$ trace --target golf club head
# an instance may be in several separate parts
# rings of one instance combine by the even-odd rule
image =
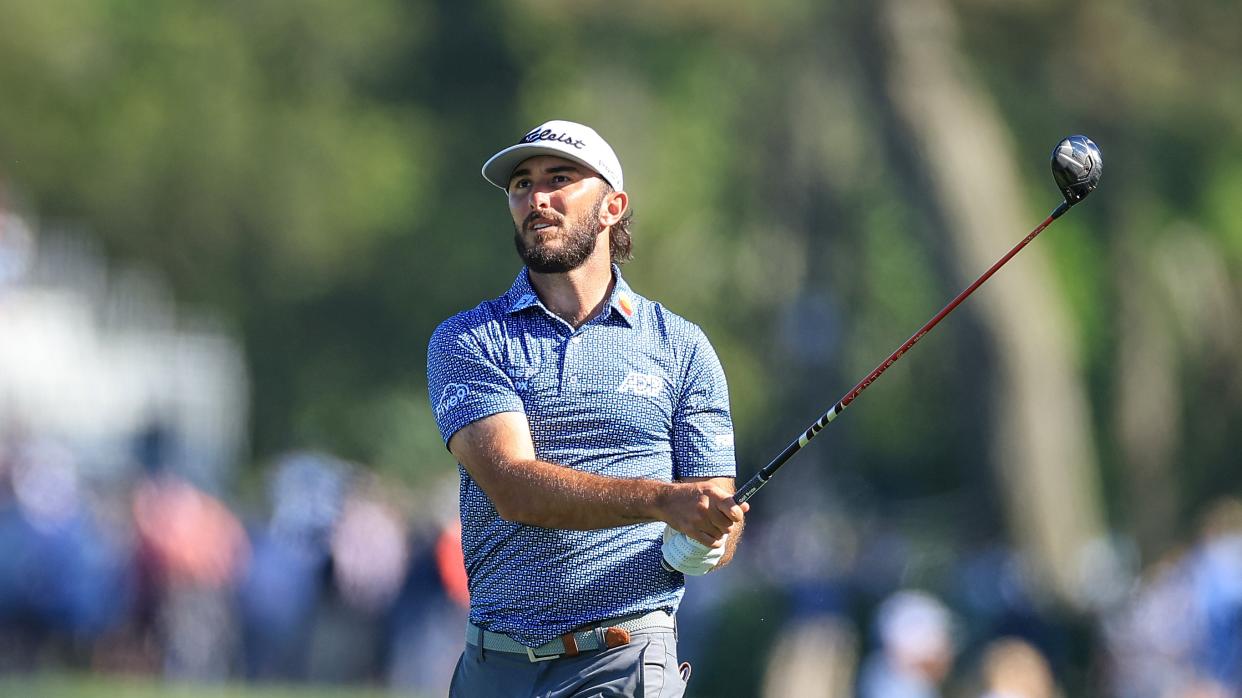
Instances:
[[[1097,187],[1102,173],[1102,155],[1097,145],[1084,135],[1074,135],[1061,140],[1052,152],[1051,165],[1054,178],[1065,199],[1066,204],[1072,205],[1082,200]]]

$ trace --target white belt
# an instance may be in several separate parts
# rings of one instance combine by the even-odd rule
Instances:
[[[626,616],[615,619],[603,621],[589,629],[565,634],[535,648],[531,648],[506,635],[485,630],[471,623],[467,625],[466,640],[468,644],[476,646],[482,645],[483,649],[526,655],[531,662],[547,661],[563,656],[572,657],[582,652],[625,645],[629,643],[631,633],[654,628],[675,629],[675,618],[665,610],[656,610],[645,614]]]

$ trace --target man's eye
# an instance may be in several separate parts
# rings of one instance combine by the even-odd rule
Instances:
[[[551,179],[555,183],[565,183],[570,181],[570,178],[566,175],[556,175]]]
[[[518,180],[513,183],[510,188],[512,190],[516,190],[528,187],[530,183],[529,180],[523,179],[522,180]]]

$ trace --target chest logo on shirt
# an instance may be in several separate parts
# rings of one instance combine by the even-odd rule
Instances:
[[[435,410],[437,417],[441,417],[459,405],[469,395],[469,389],[466,385],[457,383],[449,383],[444,389]]]
[[[617,388],[618,393],[635,395],[645,397],[656,397],[662,392],[663,382],[658,376],[630,371]]]
[[[528,367],[516,367],[507,369],[507,373],[514,386],[514,389],[519,392],[526,392],[530,387],[530,381],[538,371],[538,368],[534,366]]]

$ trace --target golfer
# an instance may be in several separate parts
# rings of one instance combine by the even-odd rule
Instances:
[[[689,668],[678,666],[674,617],[684,590],[684,573],[700,574],[731,559],[748,505],[733,502],[735,462],[727,386],[718,358],[700,328],[630,289],[618,266],[630,257],[629,200],[615,151],[591,128],[568,121],[549,121],[486,161],[482,176],[506,193],[517,250],[525,265],[507,293],[444,321],[431,338],[428,359],[429,394],[442,437],[459,464],[462,541],[471,599],[470,621],[450,692],[451,696],[682,696]],[[700,543],[701,555],[672,556],[679,571],[662,566],[662,543],[677,531]]]

